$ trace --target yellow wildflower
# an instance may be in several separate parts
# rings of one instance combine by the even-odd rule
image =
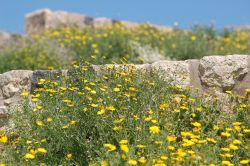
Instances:
[[[138,161],[139,163],[144,164],[146,163],[146,161],[145,157],[140,157]]]
[[[1,136],[0,134],[0,143],[7,143],[8,139],[8,137],[6,136]]]
[[[150,128],[149,126],[150,133],[153,134],[157,134],[161,131],[160,130],[159,126],[151,126]]]
[[[174,136],[167,136],[167,141],[170,142],[174,142],[176,139],[176,137]]]
[[[129,153],[129,150],[128,145],[122,144],[120,146],[121,150],[127,153],[128,151]]]
[[[196,127],[201,127],[201,124],[198,122],[193,122],[192,125]]]
[[[249,164],[250,162],[250,160],[242,160],[241,159],[240,164],[245,165]]]
[[[24,158],[27,159],[34,159],[35,157],[35,155],[28,153],[26,154],[25,154]]]
[[[222,132],[221,135],[223,137],[227,137],[231,136],[231,134],[227,132]]]
[[[120,92],[120,88],[117,88],[117,87],[113,89],[115,93],[116,92]]]
[[[52,122],[53,120],[53,119],[49,117],[48,119],[47,117],[47,122]]]
[[[128,140],[122,140],[118,143],[121,144],[127,144],[128,142]]]
[[[130,159],[130,161],[129,159],[127,163],[130,165],[137,165],[137,161],[132,159]]]
[[[42,148],[37,148],[37,151],[41,153],[47,153],[46,149]]]
[[[104,146],[109,152],[114,151],[116,150],[116,146],[111,144],[104,144]]]
[[[40,121],[36,121],[36,124],[39,126],[43,126],[43,122],[39,120]]]
[[[73,155],[70,153],[68,154],[67,154],[65,158],[67,159],[65,160],[69,160],[72,159]]]

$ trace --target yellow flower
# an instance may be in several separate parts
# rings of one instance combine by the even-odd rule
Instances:
[[[102,109],[96,113],[98,114],[96,115],[102,115],[106,112],[104,111],[106,110]]]
[[[238,150],[238,147],[232,144],[231,145],[230,143],[229,148],[233,150]]]
[[[207,141],[212,143],[216,144],[217,142],[215,139],[211,138],[207,138]]]
[[[230,152],[230,149],[228,148],[221,148],[222,151],[226,152]]]
[[[231,136],[231,134],[227,132],[222,132],[221,135],[223,137],[227,137]]]
[[[228,153],[227,154],[226,152],[225,157],[230,158],[234,157],[233,156],[232,154]]]
[[[66,155],[66,160],[69,160],[74,156],[70,153]]]
[[[146,161],[145,157],[140,157],[138,161],[138,162],[142,164],[146,163]]]
[[[115,93],[116,92],[119,92],[120,90],[120,88],[117,88],[117,87],[113,89]]]
[[[233,165],[230,161],[224,160],[222,162],[222,166],[233,166]]]
[[[160,159],[165,160],[169,159],[168,158],[167,156],[160,156]]]
[[[107,65],[106,68],[109,69],[113,69],[114,67],[114,65]]]
[[[173,146],[168,146],[167,148],[170,150],[175,150],[175,147]]]
[[[250,163],[250,160],[242,160],[241,159],[240,164],[245,165]]]
[[[72,125],[73,125],[77,122],[75,120],[71,120],[70,123]]]
[[[108,106],[105,108],[109,111],[115,111],[115,107],[113,106]]]
[[[53,119],[49,117],[48,119],[47,117],[47,122],[52,122],[53,120]]]
[[[250,89],[248,89],[244,90],[248,93],[250,93]]]
[[[43,85],[45,83],[45,79],[40,79],[38,83],[39,85]]]
[[[129,153],[129,149],[127,145],[123,144],[120,145],[121,150],[127,153],[128,151]]]
[[[0,136],[0,142],[3,143],[7,143],[8,139],[8,137],[6,136]]]
[[[128,142],[128,140],[122,140],[118,143],[121,144],[127,144]]]
[[[143,145],[138,145],[135,147],[142,149],[143,149],[147,146]]]
[[[197,122],[193,122],[192,125],[196,127],[201,127],[201,124]]]
[[[67,125],[62,126],[63,129],[66,129],[70,127]]]
[[[6,164],[2,163],[0,163],[0,166],[8,166]]]
[[[174,142],[176,139],[176,137],[174,136],[167,136],[167,141],[170,142]]]
[[[116,146],[111,144],[104,144],[104,146],[109,152],[114,151],[116,150]]]
[[[241,141],[236,139],[233,141],[234,142],[232,143],[237,145],[241,144]]]
[[[100,166],[108,166],[108,163],[105,161],[101,161]]]
[[[39,120],[40,121],[36,121],[36,124],[39,126],[43,126],[43,122]]]
[[[28,140],[27,139],[26,144],[32,144],[32,141]]]
[[[160,104],[159,108],[160,110],[164,110],[164,109],[168,108],[169,105],[165,103],[161,103],[163,104]]]
[[[122,129],[122,127],[120,126],[116,126],[112,128],[114,131],[118,131]]]
[[[160,130],[159,126],[151,126],[150,128],[149,126],[150,133],[153,134],[157,134],[161,131]]]
[[[41,153],[47,153],[46,149],[42,148],[37,148],[37,151]]]
[[[193,41],[197,40],[196,39],[196,36],[192,36],[191,39]]]
[[[137,165],[137,161],[132,159],[130,159],[129,161],[128,159],[128,164],[131,165]]]
[[[30,94],[26,91],[23,91],[21,94],[21,96],[26,97]]]
[[[35,157],[35,155],[28,153],[26,154],[25,154],[24,158],[27,159],[34,159]]]

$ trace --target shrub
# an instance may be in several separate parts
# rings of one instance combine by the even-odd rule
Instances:
[[[157,77],[156,73],[142,73],[134,71],[131,65],[125,70],[116,70],[113,65],[109,65],[98,75],[92,71],[89,66],[74,64],[74,68],[68,76],[59,78],[59,80],[41,79],[39,83],[42,87],[36,90],[32,97],[31,104],[28,99],[21,108],[13,111],[12,117],[15,126],[13,130],[5,134],[9,139],[5,147],[3,162],[14,165],[18,163],[22,165],[134,165],[163,165],[167,164],[184,165],[200,165],[233,163],[237,165],[249,161],[249,136],[250,129],[249,102],[246,95],[241,98],[231,114],[221,111],[220,102],[216,99],[207,102],[201,98],[196,98],[179,86],[171,86]]]

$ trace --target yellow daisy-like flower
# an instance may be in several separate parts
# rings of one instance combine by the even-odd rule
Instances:
[[[245,165],[249,164],[250,162],[250,160],[242,160],[241,159],[240,164]]]
[[[130,165],[137,165],[137,161],[132,159],[130,159],[130,161],[129,159],[127,163]]]
[[[40,121],[36,121],[36,124],[39,126],[43,126],[43,122],[39,120]]]
[[[105,108],[109,111],[115,111],[115,107],[113,106],[108,106]]]
[[[118,143],[121,144],[127,144],[128,142],[128,140],[122,140]]]
[[[46,149],[44,148],[37,148],[37,151],[41,153],[47,153]]]
[[[198,122],[194,122],[191,124],[195,127],[201,127],[201,124]]]
[[[106,110],[102,109],[96,113],[98,114],[96,115],[102,115],[106,112],[104,111]]]
[[[117,87],[113,89],[115,93],[116,92],[120,92],[120,88],[117,88]]]
[[[49,122],[49,123],[53,121],[53,119],[49,117],[48,119],[47,117],[47,122]]]
[[[167,141],[170,142],[174,142],[176,139],[176,137],[174,136],[167,136]]]
[[[67,154],[65,158],[67,159],[65,160],[69,160],[72,159],[73,155],[70,153],[68,154]]]
[[[160,131],[160,127],[158,126],[151,126],[150,128],[149,126],[150,133],[153,134],[158,134]]]
[[[21,96],[26,97],[30,94],[26,91],[23,91],[21,94]]]
[[[34,159],[35,157],[35,155],[28,153],[26,154],[25,154],[24,158],[27,159]]]
[[[227,137],[231,136],[231,134],[227,132],[222,132],[221,135],[223,137]]]
[[[121,143],[120,147],[122,151],[128,153],[126,152],[130,152],[129,151],[128,145],[122,144]]]
[[[3,143],[7,143],[8,139],[8,137],[6,136],[0,136],[0,142]]]
[[[116,146],[111,144],[104,144],[104,146],[109,152],[114,151],[116,150]]]

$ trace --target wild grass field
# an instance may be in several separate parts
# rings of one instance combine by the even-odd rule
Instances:
[[[86,63],[100,64],[115,63],[146,63],[163,59],[181,60],[190,59],[198,59],[204,56],[209,55],[250,54],[250,30],[238,30],[228,29],[218,30],[211,26],[194,26],[189,30],[173,29],[172,31],[168,30],[160,30],[148,24],[144,24],[134,28],[127,28],[122,24],[116,24],[114,25],[95,29],[91,28],[77,29],[79,28],[64,28],[49,30],[45,32],[22,39],[14,45],[0,51],[0,73],[15,69],[44,69],[51,68],[58,69],[67,68],[73,60],[79,61],[80,60]]]
[[[41,79],[38,84],[41,86],[30,97],[26,91],[21,94],[25,99],[23,106],[10,110],[13,128],[0,132],[0,144],[4,146],[0,156],[0,166],[11,165],[38,165],[43,166],[66,165],[93,166],[142,165],[151,166],[182,165],[187,166],[192,165],[217,166],[250,165],[250,100],[250,89],[246,89],[246,96],[234,95],[231,91],[227,91],[227,95],[235,105],[229,111],[222,111],[222,107],[227,103],[220,102],[220,98],[211,98],[207,100],[209,94],[203,94],[199,96],[193,93],[197,89],[184,89],[180,86],[175,86],[159,78],[156,73],[135,70],[133,65],[127,65],[129,70],[114,70],[114,63],[145,63],[133,46],[147,47],[168,59],[177,59],[200,58],[205,55],[222,54],[249,54],[250,50],[249,31],[224,31],[219,33],[210,28],[201,28],[197,27],[192,31],[175,30],[171,32],[162,32],[148,25],[144,25],[136,29],[127,29],[119,24],[113,27],[107,27],[99,29],[73,29],[66,28],[51,30],[21,41],[14,47],[8,48],[0,53],[0,67],[2,72],[12,69],[51,69],[70,68],[70,75],[62,77]],[[110,63],[106,67],[105,72],[98,75],[91,69],[90,64],[105,64]]]

